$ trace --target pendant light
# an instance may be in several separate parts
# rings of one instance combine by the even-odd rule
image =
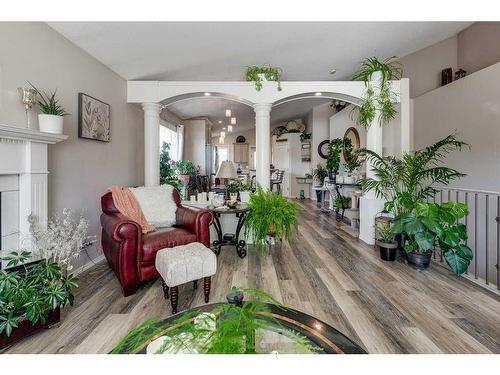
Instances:
[[[236,125],[236,117],[231,117],[230,123],[232,124],[230,125]]]

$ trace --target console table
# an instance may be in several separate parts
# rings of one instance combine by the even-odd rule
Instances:
[[[231,208],[227,209],[218,208],[208,209],[214,214],[214,225],[218,238],[217,240],[214,240],[212,244],[215,249],[216,255],[220,255],[221,247],[225,245],[234,246],[239,257],[243,258],[247,255],[246,244],[245,240],[240,240],[239,237],[243,226],[249,211],[249,208],[241,203],[239,207],[232,209]],[[220,221],[221,215],[226,215],[229,214],[234,214],[238,220],[235,234],[229,233],[223,234],[222,227]]]

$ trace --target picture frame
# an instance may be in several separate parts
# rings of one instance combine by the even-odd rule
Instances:
[[[78,93],[78,137],[80,138],[94,140],[108,143],[111,141],[110,122],[110,105],[98,99],[84,93]]]

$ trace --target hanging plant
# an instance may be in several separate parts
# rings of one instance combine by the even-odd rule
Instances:
[[[372,57],[368,58],[362,62],[360,68],[353,76],[353,80],[361,81],[365,81],[366,90],[359,106],[354,106],[351,114],[357,115],[356,120],[357,124],[367,128],[371,125],[376,115],[376,111],[380,111],[380,115],[378,119],[380,126],[385,125],[395,118],[397,111],[394,104],[398,96],[391,90],[391,79],[400,80],[402,73],[402,69],[401,64],[395,61],[396,57],[392,57],[381,61],[376,57]],[[376,72],[381,72],[380,87],[380,92],[376,96],[371,81],[371,77]]]
[[[278,91],[282,91],[281,84],[281,68],[268,66],[264,66],[260,67],[256,66],[248,66],[246,70],[246,81],[254,81],[256,90],[259,91],[262,89],[262,82],[266,80],[269,81],[273,81],[278,83]]]

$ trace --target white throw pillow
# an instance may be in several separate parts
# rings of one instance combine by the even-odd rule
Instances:
[[[170,227],[176,224],[176,213],[177,207],[173,199],[173,187],[169,185],[159,185],[161,186],[130,188],[130,189],[137,200],[147,221],[156,227]]]

